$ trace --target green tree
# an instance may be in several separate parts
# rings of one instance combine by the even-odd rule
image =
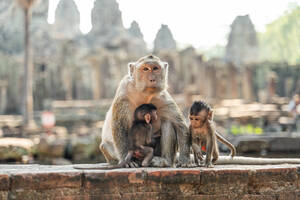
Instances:
[[[300,6],[294,4],[294,5],[290,6],[289,10],[282,16],[277,19],[273,22],[266,26],[266,31],[259,34],[260,47],[261,51],[261,59],[267,61],[280,62],[285,61],[291,64],[295,64],[300,63]]]

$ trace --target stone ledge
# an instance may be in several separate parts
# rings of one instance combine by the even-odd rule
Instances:
[[[0,165],[0,199],[265,199],[300,199],[300,180],[299,173],[300,165],[285,164],[283,165],[218,165],[213,168],[149,168],[127,169],[103,170],[75,170],[72,165],[57,166],[41,165]]]

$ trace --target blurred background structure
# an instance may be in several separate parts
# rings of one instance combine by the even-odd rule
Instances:
[[[156,35],[152,50],[146,43],[139,25],[135,20],[128,29],[123,26],[122,13],[116,0],[95,0],[91,13],[92,28],[86,35],[80,32],[80,14],[74,0],[60,0],[55,11],[55,20],[53,24],[48,23],[49,0],[34,1],[30,10],[28,35],[32,41],[27,50],[24,40],[26,32],[24,28],[26,21],[21,1],[1,0],[0,6],[0,162],[34,162],[60,164],[104,161],[98,148],[102,123],[120,80],[127,72],[127,63],[147,54],[153,53],[169,63],[169,90],[187,117],[189,105],[195,100],[204,99],[214,107],[218,129],[236,145],[240,154],[255,153],[266,157],[277,152],[286,156],[296,156],[300,151],[300,102],[299,98],[300,90],[300,31],[299,27],[300,7],[295,4],[265,28],[265,32],[257,32],[249,15],[237,16],[232,21],[226,45],[204,50],[189,46],[179,48],[170,28],[167,24],[162,24]],[[32,127],[26,126],[26,113],[23,106],[29,102],[24,100],[26,83],[32,79],[32,93],[25,93],[32,96],[33,109],[32,118],[37,126]],[[29,60],[27,64],[33,68],[24,68],[24,52],[29,52]],[[29,74],[33,76],[25,76],[27,69]]]

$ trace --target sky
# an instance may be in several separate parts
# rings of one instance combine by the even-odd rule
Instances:
[[[252,21],[257,31],[264,32],[265,26],[279,17],[287,11],[291,3],[296,3],[300,6],[300,0],[117,0],[120,9],[122,13],[122,17],[125,28],[128,28],[133,20],[137,21],[144,36],[145,41],[151,46],[155,38],[157,32],[162,24],[167,24],[179,46],[185,46],[192,45],[197,48],[209,48],[218,45],[226,45],[227,38],[230,30],[230,25],[236,16],[249,14]],[[91,28],[91,19],[90,21],[91,10],[93,6],[94,0],[75,0],[80,14],[80,28],[83,33],[87,33]],[[55,8],[60,0],[50,0],[49,15],[49,23],[54,23]]]

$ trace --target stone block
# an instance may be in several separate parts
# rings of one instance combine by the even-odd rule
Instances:
[[[79,172],[44,172],[34,171],[30,173],[26,172],[24,173],[20,172],[13,174],[10,176],[11,180],[11,189],[13,190],[24,189],[34,189],[39,190],[44,189],[65,188],[80,188],[81,186],[81,173]]]
[[[125,169],[103,170],[75,170],[72,165],[57,166],[43,165],[0,165],[0,199],[66,199],[113,199],[123,200],[130,199],[178,199],[182,200],[189,199],[198,200],[196,199],[206,200],[222,199],[239,200],[252,200],[261,199],[266,200],[277,199],[281,200],[300,199],[300,188],[299,165],[285,164],[287,165],[217,165],[213,168],[206,168],[202,167],[192,168],[145,168]]]

